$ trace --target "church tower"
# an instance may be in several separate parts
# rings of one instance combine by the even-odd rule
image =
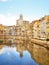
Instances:
[[[17,21],[17,25],[22,26],[23,24],[23,15],[21,13],[20,16],[18,20]]]
[[[21,14],[20,14],[20,19],[24,20],[23,19],[23,15]]]

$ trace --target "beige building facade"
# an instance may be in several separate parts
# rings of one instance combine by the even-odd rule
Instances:
[[[41,18],[41,19],[33,21],[32,21],[31,25],[32,23],[32,38],[34,38],[44,40],[49,40],[49,16],[45,16]]]

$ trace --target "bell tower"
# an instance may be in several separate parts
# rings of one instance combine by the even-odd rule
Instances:
[[[23,19],[23,15],[21,14],[20,14],[20,19],[24,20]]]
[[[20,16],[18,20],[17,21],[17,25],[22,26],[23,24],[23,15],[21,13]]]

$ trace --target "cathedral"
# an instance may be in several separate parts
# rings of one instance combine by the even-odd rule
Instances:
[[[13,25],[13,26],[4,26],[4,25],[0,25],[0,28],[2,28],[0,29],[0,41],[2,41],[3,43],[8,43],[9,45],[10,43],[19,43],[19,42],[22,43],[23,41],[26,41],[28,39],[29,40],[31,36],[31,27],[29,21],[23,20],[23,15],[21,14],[18,20],[16,20],[16,25]],[[1,29],[3,29],[1,30]]]

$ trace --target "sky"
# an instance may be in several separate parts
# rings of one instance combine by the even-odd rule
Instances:
[[[26,20],[32,22],[32,21],[40,18],[46,15],[49,15],[49,0],[0,0],[0,24],[7,25],[15,25],[16,24],[16,20],[19,18],[20,14],[22,14],[25,21]]]

